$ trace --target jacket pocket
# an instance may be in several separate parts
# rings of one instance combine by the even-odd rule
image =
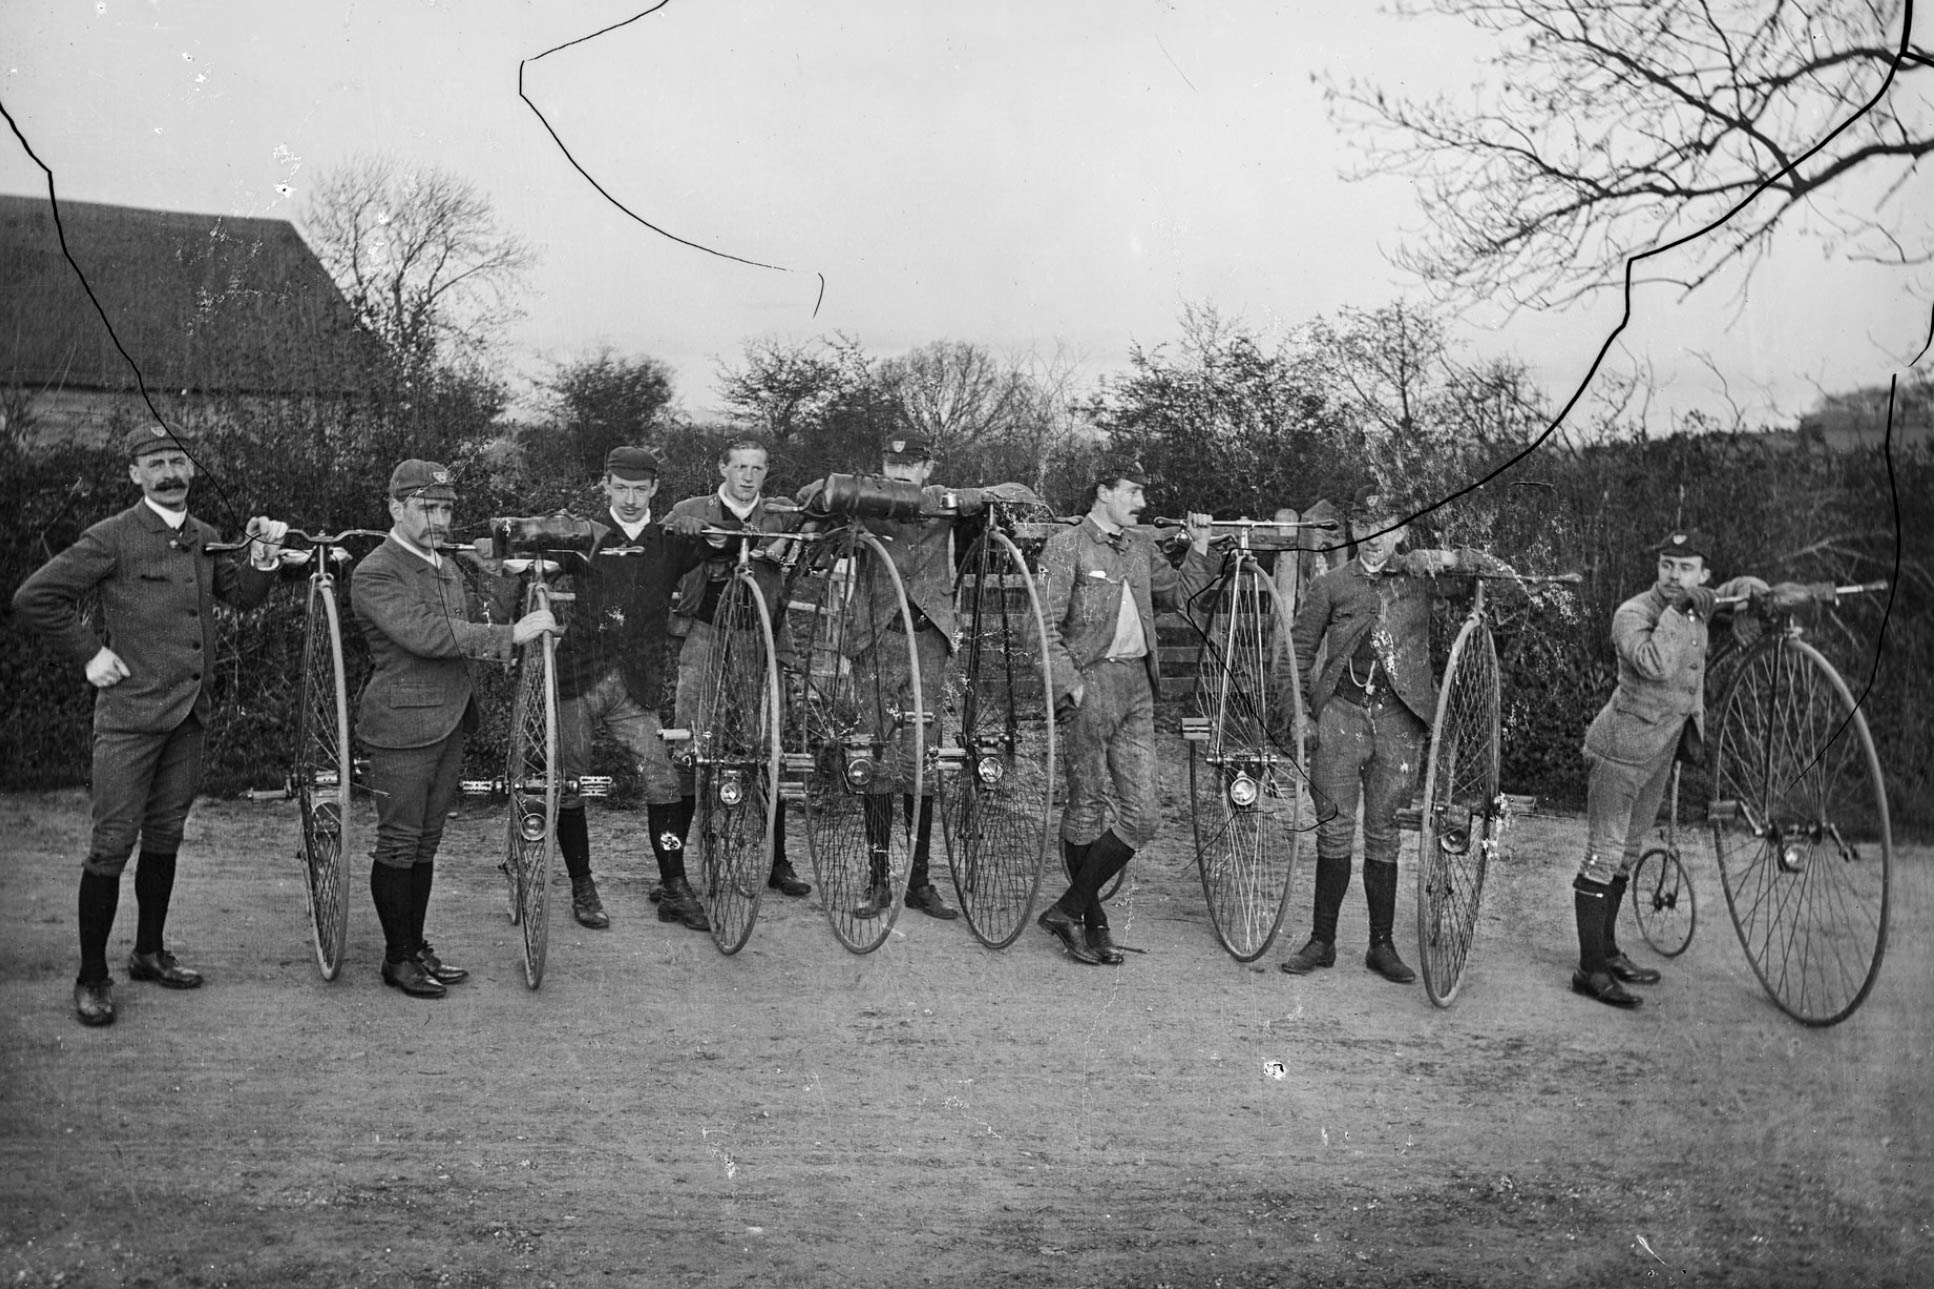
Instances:
[[[397,685],[390,693],[389,702],[390,707],[418,708],[439,706],[443,700],[442,690],[435,686],[415,684]]]

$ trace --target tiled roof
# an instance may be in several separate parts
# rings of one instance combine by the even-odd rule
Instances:
[[[191,214],[61,200],[60,226],[80,275],[62,253],[50,202],[44,197],[0,196],[0,380],[44,388],[132,390],[138,382],[83,288],[83,276],[151,391],[288,395],[358,393],[373,380],[375,348],[312,251],[287,220]]]

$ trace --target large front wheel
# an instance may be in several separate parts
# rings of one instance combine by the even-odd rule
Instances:
[[[554,636],[544,634],[522,646],[516,666],[506,776],[509,805],[506,823],[506,859],[504,867],[509,889],[511,918],[521,929],[524,969],[529,988],[540,986],[546,959],[548,931],[548,888],[559,806],[557,710]],[[542,588],[532,588],[531,609],[543,605]]]
[[[1467,621],[1455,639],[1446,666],[1427,760],[1420,828],[1417,911],[1421,972],[1428,996],[1437,1006],[1448,1006],[1456,996],[1473,941],[1486,874],[1502,821],[1499,785],[1499,671],[1492,633],[1480,616]]]
[[[1243,559],[1221,586],[1211,632],[1203,645],[1197,703],[1201,734],[1190,742],[1189,770],[1198,866],[1211,921],[1219,941],[1238,962],[1254,961],[1268,950],[1284,920],[1301,839],[1300,819],[1307,778],[1301,760],[1301,701],[1284,609],[1274,583],[1253,560]]]
[[[1792,634],[1773,635],[1742,660],[1712,722],[1713,801],[1708,815],[1729,911],[1752,969],[1780,1008],[1806,1025],[1825,1026],[1843,1020],[1862,1004],[1876,980],[1886,945],[1892,852],[1889,811],[1879,760],[1866,723],[1839,674],[1820,653]]]
[[[778,719],[780,692],[771,616],[753,578],[742,573],[726,584],[709,627],[694,625],[693,632],[708,631],[710,653],[704,664],[704,690],[695,727],[691,732],[697,811],[694,823],[701,891],[708,911],[712,937],[723,954],[734,954],[749,940],[771,864],[781,749]]]
[[[348,921],[347,857],[353,852],[351,804],[352,766],[347,695],[339,618],[333,578],[324,576],[311,580],[307,601],[302,685],[292,783],[300,814],[306,901],[317,960],[324,980],[335,980],[342,964]]]
[[[942,746],[936,795],[955,888],[971,932],[984,944],[997,949],[1012,943],[1024,929],[1041,879],[1056,770],[1056,738],[1044,619],[1035,580],[1022,553],[1006,535],[991,527],[971,550],[955,584],[955,609],[960,636],[958,680],[947,686],[951,738]]]
[[[793,639],[802,645],[801,672],[789,709],[788,772],[798,784],[812,858],[826,916],[838,941],[854,953],[869,953],[884,943],[898,917],[910,871],[915,815],[924,787],[925,734],[916,628],[900,576],[880,540],[862,531],[847,529],[819,542],[787,586]]]

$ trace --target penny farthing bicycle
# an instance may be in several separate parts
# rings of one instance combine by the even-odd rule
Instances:
[[[351,739],[348,686],[339,605],[339,567],[352,559],[344,543],[352,539],[384,540],[385,531],[351,529],[336,533],[315,533],[292,529],[285,534],[279,562],[285,567],[309,566],[304,615],[303,649],[294,752],[285,791],[298,802],[301,836],[297,857],[303,868],[305,901],[318,967],[324,980],[335,980],[343,963],[350,897],[347,865],[355,849],[355,820],[352,814],[352,791],[358,775]],[[208,546],[210,550],[244,550],[250,542]],[[307,548],[291,548],[290,543],[305,543]]]
[[[1472,603],[1449,650],[1432,727],[1420,810],[1416,905],[1421,976],[1428,996],[1436,1006],[1448,1007],[1457,995],[1468,960],[1489,865],[1497,851],[1511,802],[1499,789],[1500,684],[1497,654],[1492,634],[1487,584],[1494,579],[1523,585],[1552,584],[1575,585],[1583,579],[1577,574],[1541,577],[1450,572],[1437,576],[1474,581]]]
[[[971,932],[988,948],[1006,948],[1025,928],[1039,884],[1049,839],[1058,752],[1037,557],[1056,524],[1027,522],[1020,517],[1043,506],[989,500],[985,527],[960,563],[953,591],[958,632],[957,669],[948,680],[943,710],[929,730],[941,826],[956,891]]]
[[[1308,788],[1302,748],[1303,712],[1287,606],[1272,576],[1256,558],[1259,551],[1295,552],[1303,528],[1335,529],[1334,522],[1240,521],[1213,523],[1211,541],[1225,549],[1225,562],[1208,600],[1214,610],[1201,648],[1194,714],[1182,722],[1189,749],[1189,777],[1197,864],[1213,927],[1221,944],[1239,962],[1253,961],[1267,951],[1281,927],[1301,845]]]
[[[877,478],[834,474],[812,505],[818,530],[795,535],[800,548],[786,582],[785,601],[800,667],[786,694],[782,796],[800,801],[825,914],[838,941],[853,953],[869,953],[884,943],[899,915],[909,871],[916,808],[924,789],[928,715],[921,710],[916,626],[900,575],[870,522],[923,518],[920,488]]]
[[[701,668],[702,698],[689,735],[688,755],[695,776],[696,810],[693,829],[700,879],[698,892],[707,907],[713,940],[723,954],[734,954],[745,945],[755,924],[771,864],[781,772],[781,689],[773,617],[752,568],[760,544],[736,530],[715,529],[704,535],[732,539],[736,558],[730,576],[721,586],[699,657],[689,664]],[[784,536],[766,535],[760,541],[777,542]],[[694,637],[688,636],[684,648],[695,650]]]
[[[503,872],[510,921],[520,929],[523,966],[527,985],[533,990],[541,986],[548,948],[549,887],[562,785],[558,749],[558,703],[555,664],[556,638],[547,631],[518,647],[512,674],[512,693],[504,775],[499,781],[466,781],[464,791],[502,794],[506,799]],[[565,557],[584,555],[591,547],[592,531],[586,521],[564,514],[531,518],[494,518],[489,521],[490,536],[476,546],[483,557],[500,556],[503,573],[521,579],[520,615],[569,602],[573,595],[553,588],[550,579],[562,570]],[[609,780],[575,784],[581,795],[599,795],[609,789]]]
[[[1876,981],[1887,942],[1893,850],[1888,802],[1880,763],[1866,720],[1841,674],[1804,636],[1804,623],[1844,597],[1887,589],[1885,581],[1846,587],[1788,584],[1753,599],[1740,610],[1757,613],[1769,627],[1738,661],[1723,696],[1707,721],[1713,791],[1707,819],[1732,920],[1753,971],[1780,1009],[1805,1025],[1829,1026],[1847,1018],[1862,1004]]]

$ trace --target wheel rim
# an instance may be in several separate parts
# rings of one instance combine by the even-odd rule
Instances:
[[[555,775],[557,738],[554,637],[546,634],[522,646],[514,692],[506,781],[509,799],[506,830],[506,871],[510,885],[513,920],[520,926],[526,982],[533,990],[541,984],[547,952],[549,875],[556,828],[559,790]],[[532,602],[541,603],[541,591]]]
[[[722,593],[711,626],[712,652],[706,668],[702,719],[693,731],[697,804],[695,824],[700,875],[713,939],[722,953],[734,954],[749,940],[770,869],[779,749],[776,720],[779,693],[770,616],[751,579],[735,576]]]
[[[1489,858],[1499,839],[1498,748],[1499,679],[1495,650],[1490,632],[1479,619],[1463,626],[1450,653],[1431,738],[1420,827],[1417,913],[1422,974],[1429,998],[1439,1006],[1448,1006],[1458,992],[1474,936]]]
[[[1742,662],[1722,702],[1714,734],[1713,804],[1708,817],[1729,911],[1752,969],[1777,1005],[1804,1024],[1831,1025],[1851,1014],[1867,996],[1878,974],[1886,943],[1892,850],[1888,807],[1880,767],[1867,726],[1840,676],[1815,649],[1794,637],[1772,638]]]
[[[334,980],[342,964],[348,920],[347,857],[351,852],[351,762],[347,703],[340,630],[332,580],[323,579],[311,583],[306,614],[302,694],[297,741],[297,755],[292,780],[300,811],[306,899],[319,968],[325,980]]]
[[[970,930],[982,943],[997,949],[1012,943],[1025,927],[1041,878],[1048,837],[1056,747],[1043,617],[1035,584],[1022,553],[1004,534],[989,530],[971,552],[956,585],[956,612],[961,641],[957,676],[948,682],[945,714],[959,713],[948,752],[956,763],[938,778],[936,789],[955,890]]]
[[[1692,884],[1679,856],[1668,850],[1653,849],[1641,856],[1629,879],[1627,895],[1636,924],[1645,942],[1664,957],[1678,957],[1689,946],[1696,922],[1696,910]]]
[[[1197,696],[1198,714],[1210,722],[1206,744],[1190,743],[1190,779],[1198,868],[1213,927],[1222,945],[1238,961],[1252,961],[1267,951],[1284,920],[1300,842],[1300,803],[1305,781],[1299,758],[1300,700],[1295,683],[1283,683],[1284,675],[1294,675],[1278,592],[1256,564],[1244,560],[1218,597],[1215,635],[1204,645]]]
[[[809,847],[828,922],[839,942],[855,953],[869,953],[885,942],[900,912],[910,862],[913,828],[901,797],[918,797],[923,785],[924,734],[917,716],[919,662],[903,585],[883,546],[868,534],[850,531],[824,542],[793,581],[788,600],[795,614],[794,639],[808,642],[792,708],[793,752],[800,770]],[[874,781],[864,791],[853,786],[854,767],[862,762],[874,770]],[[884,834],[887,851],[879,856],[869,847],[869,830],[874,841]],[[899,631],[880,629],[889,617],[900,621]],[[876,886],[885,895],[884,902],[868,899]]]

